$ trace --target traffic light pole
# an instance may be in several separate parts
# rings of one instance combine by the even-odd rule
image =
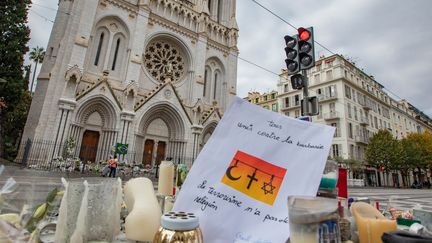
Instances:
[[[308,116],[309,114],[309,108],[308,85],[309,81],[308,79],[306,70],[302,70],[302,74],[304,78],[303,96],[303,108],[304,114]]]

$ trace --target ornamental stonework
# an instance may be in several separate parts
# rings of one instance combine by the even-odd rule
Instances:
[[[186,73],[186,69],[187,61],[185,57],[184,52],[177,46],[171,43],[164,40],[155,40],[149,44],[146,48],[144,58],[144,66],[147,72],[155,79],[162,82],[167,74],[171,74],[173,78],[171,79],[175,82],[180,80],[184,77]]]

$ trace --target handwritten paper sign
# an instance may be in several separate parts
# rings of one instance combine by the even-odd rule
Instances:
[[[288,213],[287,197],[291,195],[312,196],[316,195],[327,158],[334,131],[333,127],[296,120],[261,108],[240,99],[236,98],[218,125],[213,134],[197,158],[181,190],[174,206],[174,210],[192,212],[199,216],[200,226],[203,232],[204,242],[226,243],[231,242],[276,243],[285,242],[289,236]]]

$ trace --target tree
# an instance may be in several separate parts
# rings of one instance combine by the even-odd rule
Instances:
[[[385,171],[387,180],[388,179],[388,172],[392,170],[396,170],[401,163],[401,161],[404,157],[402,148],[398,140],[392,136],[392,135],[388,130],[384,129],[385,130],[379,130],[375,135],[370,138],[369,143],[366,149],[366,162],[370,165]],[[389,182],[387,181],[387,186]]]
[[[30,56],[29,54],[30,60],[31,60],[35,62],[35,65],[32,80],[30,88],[30,92],[33,93],[33,87],[37,69],[38,63],[42,63],[44,58],[45,54],[44,48],[37,46],[30,51]]]
[[[428,132],[423,133],[412,133],[402,140],[402,144],[406,155],[406,159],[405,163],[413,169],[417,168],[417,179],[421,182],[423,178],[421,176],[421,170],[423,169],[432,168],[432,134]]]
[[[17,135],[16,131],[23,128],[16,127],[12,130],[8,129],[4,129],[8,114],[14,111],[17,106],[20,102],[23,92],[23,66],[24,56],[28,49],[27,45],[30,31],[27,25],[27,16],[29,7],[31,0],[2,0],[0,6],[0,12],[2,16],[0,18],[0,77],[8,82],[1,84],[0,92],[0,96],[3,100],[2,108],[0,111],[0,139],[0,157],[3,157],[5,146],[10,146],[9,140],[13,140]]]
[[[25,90],[29,90],[30,77],[31,69],[31,64],[24,66],[25,76],[24,75],[23,85],[23,89]]]

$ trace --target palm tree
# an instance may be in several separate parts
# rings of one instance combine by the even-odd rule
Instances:
[[[43,47],[41,47],[37,46],[30,51],[30,60],[34,61],[35,62],[35,66],[31,84],[30,88],[30,92],[33,93],[33,89],[34,81],[36,74],[38,63],[42,63],[45,55],[45,51]]]

